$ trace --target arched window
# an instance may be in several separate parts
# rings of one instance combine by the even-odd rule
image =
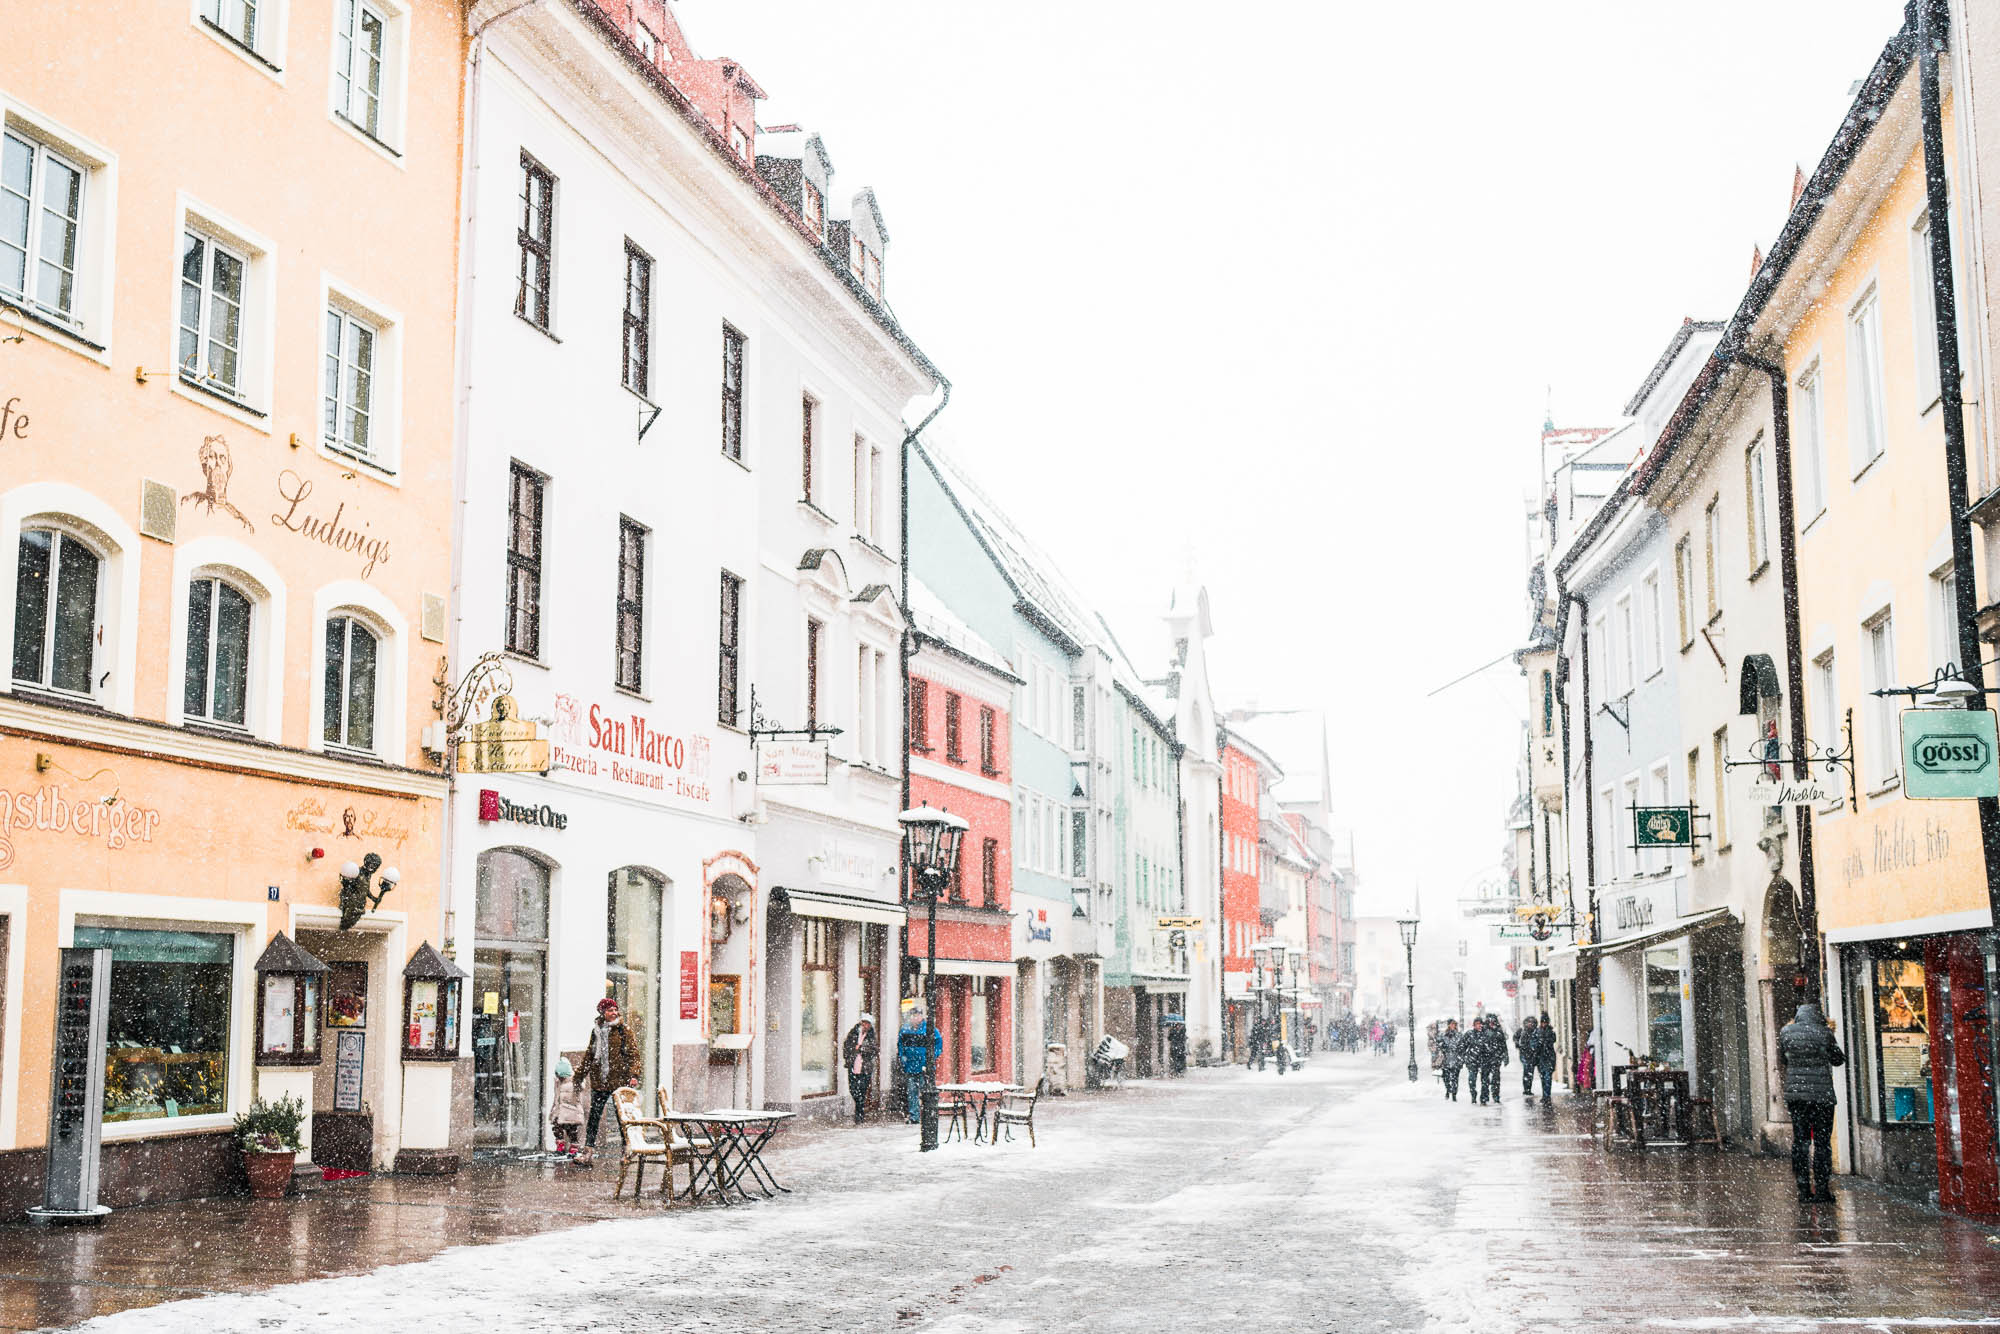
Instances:
[[[373,752],[377,744],[377,708],[379,641],[377,634],[356,617],[341,612],[326,619],[323,731],[324,743],[348,749]]]
[[[101,560],[97,553],[71,533],[47,527],[21,530],[17,568],[15,629],[12,674],[16,681],[61,692],[86,696],[94,694],[94,647],[100,627]]]
[[[185,717],[238,727],[246,725],[251,641],[252,602],[249,596],[221,578],[203,575],[189,583],[183,709]]]

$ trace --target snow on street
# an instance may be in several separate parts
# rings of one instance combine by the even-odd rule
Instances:
[[[1417,1330],[1496,1334],[1554,1327],[1761,1330],[2000,1328],[2000,1245],[1977,1228],[1843,1182],[1837,1204],[1801,1212],[1784,1164],[1735,1154],[1607,1156],[1565,1104],[1524,1106],[1512,1081],[1499,1109],[1444,1103],[1430,1079],[1407,1085],[1401,1059],[1322,1055],[1301,1075],[1226,1069],[1043,1104],[1039,1146],[954,1144],[921,1156],[913,1128],[891,1123],[818,1136],[776,1158],[791,1195],[747,1206],[689,1208],[447,1251],[423,1262],[248,1293],[225,1293],[123,1312],[81,1325],[93,1334],[266,1331],[541,1329],[1045,1331],[1155,1331],[1253,1325],[1268,1330]]]

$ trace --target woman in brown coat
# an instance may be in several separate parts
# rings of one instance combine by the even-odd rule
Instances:
[[[573,1078],[579,1088],[587,1076],[592,1083],[582,1162],[587,1161],[594,1151],[604,1107],[619,1087],[638,1087],[642,1057],[637,1039],[623,1022],[617,1001],[608,997],[598,1003],[596,1020],[583,1058]]]

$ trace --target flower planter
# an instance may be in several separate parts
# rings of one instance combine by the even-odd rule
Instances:
[[[284,1197],[290,1182],[296,1154],[295,1150],[267,1151],[246,1150],[242,1155],[253,1198],[278,1199]]]

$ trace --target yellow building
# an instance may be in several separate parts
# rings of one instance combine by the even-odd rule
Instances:
[[[358,1102],[344,1126],[348,1152],[379,1166],[409,1148],[442,1151],[451,1066],[404,1062],[403,969],[423,940],[441,943],[441,773],[422,743],[445,673],[452,445],[462,13],[446,0],[374,8],[345,0],[92,4],[70,1],[11,6],[0,71],[0,630],[12,664],[0,681],[0,1157],[7,1165],[0,1217],[40,1202],[59,947],[94,944],[112,950],[102,1178],[105,1203],[204,1192],[237,1172],[231,1120],[258,1093],[297,1091],[317,1113]],[[259,1007],[254,965],[281,929],[331,966],[309,999],[333,1024],[309,1054],[278,1001]],[[349,930],[340,924],[341,867],[352,862],[388,893]]]
[[[1761,311],[1743,334],[1743,351],[1782,368],[1788,406],[1801,665],[1809,738],[1821,748],[1851,752],[1853,784],[1811,816],[1812,860],[1829,1016],[1835,1019],[1851,1061],[1836,1136],[1844,1168],[1919,1191],[1936,1185],[1940,1155],[1992,1148],[1950,1142],[1965,1132],[1947,1112],[1953,1094],[1950,1025],[1940,1011],[1940,971],[1979,965],[1972,931],[1987,925],[1986,893],[1975,807],[1971,801],[1910,801],[1903,790],[1899,717],[1909,700],[1871,692],[1923,683],[1959,656],[1935,329],[1931,315],[1929,231],[1913,33],[1907,28],[1891,42],[1806,191],[1760,276]],[[1947,93],[1943,139],[1948,155],[1955,141]]]

